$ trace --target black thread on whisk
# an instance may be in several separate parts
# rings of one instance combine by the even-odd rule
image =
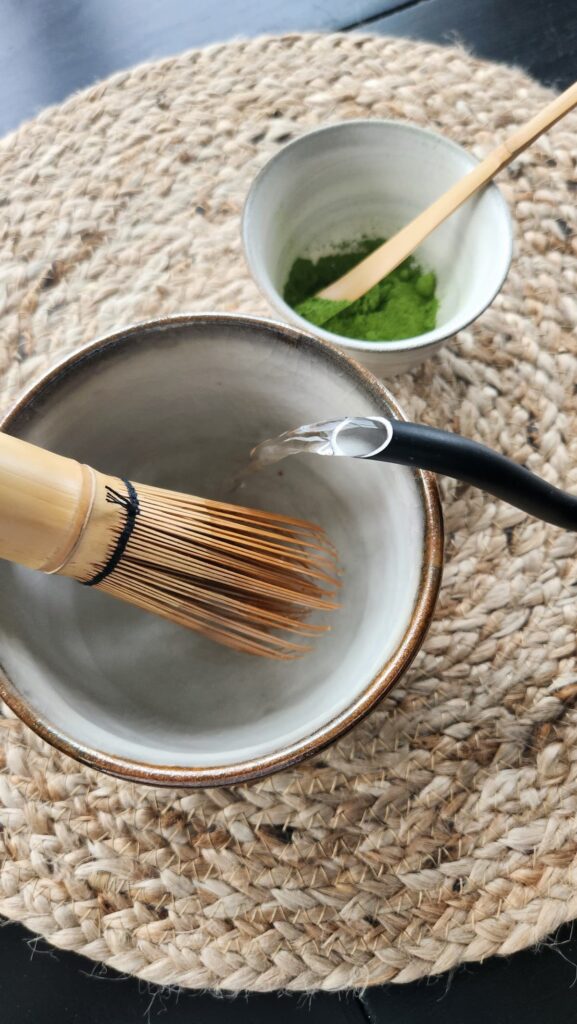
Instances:
[[[137,493],[132,483],[128,480],[122,480],[127,489],[127,495],[123,495],[106,484],[106,501],[123,507],[126,513],[126,520],[111,556],[102,570],[89,580],[84,582],[84,586],[94,586],[102,582],[114,569],[118,564],[124,552],[135,525],[136,518],[140,511],[140,506]]]

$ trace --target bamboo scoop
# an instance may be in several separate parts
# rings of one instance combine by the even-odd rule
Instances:
[[[543,133],[577,105],[577,81],[544,108],[541,112],[516,131],[504,142],[489,154],[482,162],[391,238],[339,279],[318,292],[315,298],[351,303],[362,296],[397,267],[444,221],[468,199],[493,179],[493,177]],[[328,311],[327,320],[333,316],[335,312]]]
[[[337,582],[335,553],[321,528],[307,522],[148,486],[104,475],[84,465],[0,432],[0,557],[49,574],[61,574],[196,631],[236,650],[281,659],[292,659],[310,648],[300,638],[312,638],[328,626],[304,621],[308,613],[334,610]]]

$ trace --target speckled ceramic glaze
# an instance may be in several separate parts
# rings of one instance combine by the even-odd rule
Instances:
[[[442,532],[436,485],[429,475],[397,467],[301,456],[257,474],[232,500],[320,521],[338,549],[343,572],[342,607],[333,617],[332,629],[305,658],[293,663],[276,663],[238,653],[62,578],[47,577],[6,563],[0,565],[0,650],[4,676],[0,689],[5,701],[38,733],[77,759],[120,776],[158,784],[209,785],[256,777],[292,763],[321,748],[351,726],[394,684],[418,650],[433,611],[441,572]],[[121,477],[228,500],[233,481],[255,443],[301,423],[344,415],[402,415],[391,396],[368,374],[331,347],[294,329],[247,317],[211,314],[173,318],[137,326],[100,340],[65,360],[25,394],[3,422],[3,430]]]

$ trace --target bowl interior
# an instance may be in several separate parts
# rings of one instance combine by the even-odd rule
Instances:
[[[245,207],[243,230],[245,249],[251,272],[272,306],[291,322],[306,325],[282,298],[290,268],[298,255],[315,259],[359,237],[390,237],[474,167],[477,161],[456,144],[440,136],[406,124],[385,121],[345,122],[313,132],[288,145],[268,163],[254,182]],[[436,271],[439,305],[436,328],[415,339],[418,345],[451,335],[476,317],[495,296],[507,272],[511,256],[511,226],[507,207],[497,188],[492,184],[455,213],[418,248],[416,257],[424,269]],[[314,333],[352,348],[358,343],[314,327]],[[361,342],[357,344],[376,350],[389,348],[394,342]],[[407,347],[414,339],[406,339],[395,343]]]
[[[342,607],[334,616],[333,629],[301,661],[278,663],[237,653],[63,578],[47,577],[4,563],[0,563],[0,636],[2,665],[13,687],[52,727],[86,748],[155,765],[205,766],[237,764],[249,758],[267,756],[296,744],[355,702],[399,646],[415,606],[423,560],[424,516],[422,490],[411,472],[403,468],[307,456],[293,458],[254,476],[242,491],[231,496],[231,486],[255,443],[298,424],[345,415],[369,415],[388,411],[355,369],[313,342],[298,343],[290,333],[263,322],[202,317],[185,324],[145,329],[93,350],[49,380],[9,423],[10,433],[122,477],[309,518],[322,524],[338,549],[343,572]]]

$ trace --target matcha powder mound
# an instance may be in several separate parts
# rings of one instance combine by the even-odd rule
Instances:
[[[421,335],[435,327],[438,302],[435,296],[436,280],[433,272],[424,273],[412,257],[408,259],[361,298],[350,304],[314,298],[315,293],[339,278],[384,242],[383,238],[372,238],[353,243],[344,243],[338,252],[322,257],[315,262],[299,257],[292,265],[284,292],[284,299],[297,313],[312,323],[344,337],[373,341],[399,340]]]

